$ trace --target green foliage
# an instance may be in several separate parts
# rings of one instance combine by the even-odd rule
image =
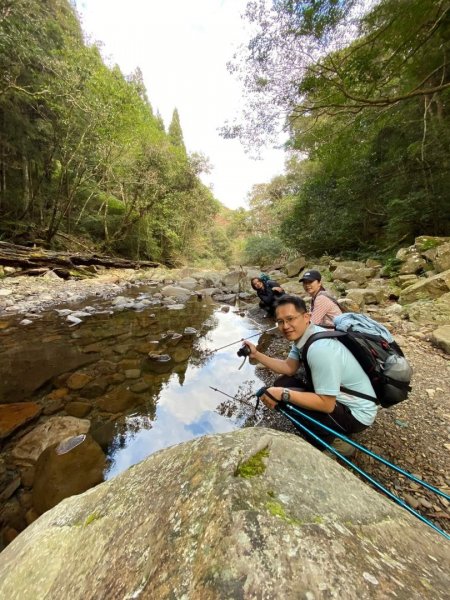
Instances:
[[[395,276],[398,272],[403,262],[394,257],[388,257],[384,262],[383,272],[387,277],[391,277]]]
[[[125,78],[117,66],[109,69],[103,62],[98,48],[84,44],[79,23],[69,0],[16,0],[0,4],[0,232],[14,238],[12,228],[3,224],[8,222],[27,223],[27,233],[39,232],[52,245],[58,232],[86,235],[104,251],[120,252],[132,257],[143,257],[172,263],[202,254],[202,248],[215,249],[227,258],[226,240],[207,230],[205,223],[211,222],[218,209],[218,203],[199,179],[200,172],[208,168],[208,160],[200,155],[187,156],[178,114],[176,109],[167,135],[160,114],[154,115],[139,68]]]
[[[359,0],[256,1],[248,2],[246,16],[252,23],[256,33],[229,67],[243,80],[248,100],[243,122],[224,129],[225,136],[237,135],[252,145],[275,132],[280,113],[285,115],[290,132],[288,147],[293,152],[282,177],[275,178],[268,184],[255,186],[250,197],[249,224],[254,235],[281,238],[288,249],[306,254],[343,253],[350,255],[382,255],[384,251],[422,234],[444,236],[450,233],[450,204],[447,199],[450,180],[450,81],[447,62],[450,34],[449,1],[415,0],[408,2],[381,0],[372,4]]]
[[[281,240],[277,238],[267,237],[257,237],[253,236],[247,240],[244,251],[247,264],[255,264],[266,265],[271,263],[280,258],[284,252],[284,246]]]
[[[169,126],[168,134],[170,141],[173,145],[181,148],[185,150],[185,147],[183,137],[178,110],[174,109],[173,113],[172,120]]]

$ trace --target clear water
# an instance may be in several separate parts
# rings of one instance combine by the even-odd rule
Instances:
[[[240,340],[256,333],[260,327],[238,307],[225,307],[194,297],[183,310],[171,310],[161,306],[151,306],[140,312],[129,310],[113,313],[111,301],[88,302],[97,312],[74,327],[53,309],[28,326],[20,326],[15,318],[0,323],[0,402],[37,401],[46,409],[53,392],[67,388],[67,379],[74,373],[87,374],[91,379],[88,385],[80,389],[70,389],[61,409],[51,416],[65,415],[68,402],[81,402],[90,406],[90,413],[83,417],[91,420],[91,434],[103,447],[108,459],[107,480],[158,450],[200,436],[233,430],[242,426],[251,413],[250,409],[228,400],[226,396],[210,388],[217,388],[229,395],[248,395],[263,385],[254,368],[247,360],[239,371],[243,359],[237,356]],[[103,398],[112,392],[132,389],[138,383],[145,389],[134,394],[132,403],[119,413],[111,409]],[[159,353],[178,357],[167,372],[156,373],[148,369],[148,347],[155,347]],[[198,333],[194,336],[185,336],[174,346],[170,341],[173,333],[183,334],[186,327],[194,327]],[[130,295],[147,294],[150,299],[155,289],[129,290]],[[127,371],[134,368],[141,372],[137,379],[126,379]],[[8,443],[9,448],[14,442],[13,437]],[[215,351],[234,342],[231,346]]]

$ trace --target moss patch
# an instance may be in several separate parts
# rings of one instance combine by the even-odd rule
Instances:
[[[303,523],[297,519],[292,518],[286,513],[285,509],[282,504],[273,500],[266,502],[266,508],[270,514],[279,518],[290,524],[298,525],[302,525]]]
[[[86,527],[92,523],[93,522],[103,517],[101,516],[104,516],[98,513],[94,512],[87,516],[86,518],[83,522],[79,522],[75,523],[76,528],[77,527]]]
[[[234,476],[242,477],[246,479],[261,475],[265,472],[266,466],[263,459],[269,456],[269,451],[267,446],[253,455],[247,460],[243,462],[238,464],[234,473]]]

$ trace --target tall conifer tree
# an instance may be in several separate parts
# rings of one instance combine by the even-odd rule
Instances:
[[[168,134],[170,140],[173,145],[181,148],[185,150],[185,146],[184,142],[183,137],[178,110],[175,108],[173,112],[172,119],[169,127]]]

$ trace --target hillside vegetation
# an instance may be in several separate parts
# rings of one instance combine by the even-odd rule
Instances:
[[[130,75],[124,76],[117,66],[106,66],[96,45],[86,43],[76,14],[68,0],[7,0],[0,3],[0,239],[26,244],[37,242],[47,246],[80,245],[133,258],[152,259],[170,264],[185,260],[220,257],[226,249],[213,221],[221,206],[198,176],[207,168],[207,160],[199,154],[187,154],[177,109],[167,130],[159,114],[153,111],[139,69]]]
[[[446,0],[380,0],[371,3],[361,0],[248,1],[245,17],[255,33],[230,62],[230,71],[240,79],[245,89],[245,101],[241,117],[223,127],[225,137],[238,137],[252,148],[260,141],[273,140],[280,122],[284,120],[289,150],[285,173],[267,184],[255,186],[250,203],[256,240],[249,240],[250,250],[261,246],[275,255],[278,247],[317,256],[323,253],[379,254],[412,242],[417,235],[450,235],[450,68],[450,2]]]
[[[241,79],[244,90],[242,116],[222,129],[224,137],[238,137],[252,149],[274,137],[281,121],[288,135],[285,171],[267,183],[256,182],[248,196],[249,209],[229,210],[220,204],[199,177],[210,168],[207,157],[186,151],[179,114],[176,107],[168,128],[150,103],[140,70],[124,75],[118,67],[105,65],[98,47],[84,39],[79,20],[69,0],[4,0],[0,2],[0,240],[29,245],[35,243],[53,248],[88,249],[135,259],[159,261],[169,265],[271,264],[299,253],[309,256],[331,254],[384,257],[422,235],[450,235],[450,123],[449,108],[450,0],[380,0],[369,3],[364,0],[256,0],[249,2],[243,18],[251,24],[252,37],[230,61],[230,71]]]

